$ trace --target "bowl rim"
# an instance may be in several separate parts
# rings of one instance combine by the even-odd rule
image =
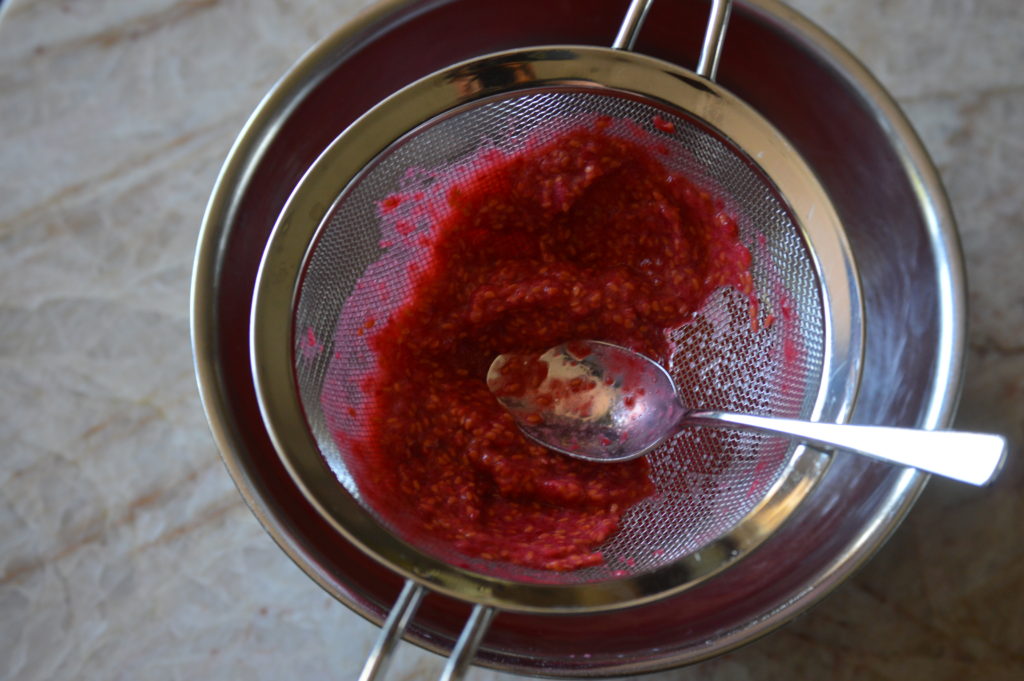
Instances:
[[[240,439],[229,414],[227,397],[216,362],[217,326],[213,313],[224,247],[246,185],[271,141],[302,99],[325,78],[348,46],[357,43],[382,25],[417,4],[416,0],[385,0],[362,13],[309,50],[269,91],[238,135],[219,174],[205,212],[195,254],[190,301],[190,318],[195,370],[203,406],[221,456],[244,500],[273,539],[312,580],[358,613],[379,624],[379,616],[338,589],[334,575],[308,556],[299,538],[293,537],[261,496],[257,484],[236,450]],[[966,328],[965,279],[953,214],[937,172],[921,142],[897,104],[865,67],[831,36],[779,0],[745,0],[744,7],[823,59],[832,71],[863,98],[878,124],[885,130],[917,192],[915,200],[923,215],[929,244],[936,263],[940,334],[931,389],[917,427],[934,428],[949,425],[958,401],[963,368]],[[923,489],[929,476],[912,470],[902,472],[881,504],[885,512],[877,515],[818,576],[818,581],[788,601],[783,608],[724,634],[712,649],[661,658],[637,665],[605,670],[609,673],[656,671],[718,655],[773,630],[810,608],[873,555],[896,529]],[[436,652],[446,651],[437,642],[412,636],[415,643]],[[480,664],[515,671],[521,670],[480,659]]]

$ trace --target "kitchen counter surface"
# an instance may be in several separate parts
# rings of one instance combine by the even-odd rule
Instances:
[[[218,456],[197,396],[189,341],[188,298],[193,251],[206,200],[229,146],[259,99],[306,49],[369,4],[367,0],[92,0],[8,0],[0,6],[0,443],[0,678],[23,681],[126,679],[353,679],[377,630],[324,593],[279,550],[242,502]],[[1024,679],[1024,468],[1019,457],[1024,438],[1024,120],[1024,4],[1017,0],[796,0],[792,4],[834,35],[867,65],[903,106],[941,173],[958,218],[970,285],[969,352],[957,428],[1005,432],[1011,440],[1011,462],[993,487],[979,490],[933,479],[902,528],[870,563],[807,615],[752,645],[700,665],[645,677],[653,680],[850,679],[915,681]],[[404,644],[389,679],[434,679],[444,663],[439,657]],[[514,678],[491,670],[473,669],[470,681]]]

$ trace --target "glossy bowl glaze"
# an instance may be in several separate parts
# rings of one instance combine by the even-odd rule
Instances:
[[[379,624],[402,586],[402,579],[365,556],[325,522],[292,483],[262,426],[248,361],[249,312],[257,267],[271,227],[293,187],[318,154],[357,116],[404,84],[452,63],[493,51],[539,44],[611,44],[625,3],[603,0],[554,3],[532,0],[503,4],[479,0],[383,2],[312,49],[270,92],[237,139],[211,197],[198,246],[193,281],[192,324],[197,373],[205,408],[227,467],[250,507],[277,542],[310,577],[347,606]],[[951,212],[931,162],[896,105],[855,59],[808,21],[774,0],[737,2],[726,39],[717,81],[753,106],[787,136],[817,174],[842,219],[861,276],[867,331],[861,389],[852,422],[939,428],[951,421],[960,384],[965,319],[962,262]],[[670,668],[716,655],[771,631],[817,602],[877,550],[907,513],[927,479],[925,475],[852,456],[840,456],[788,522],[749,557],[689,591],[620,614],[546,615],[500,613],[484,640],[475,662],[503,670],[552,676],[606,676]],[[691,68],[696,62],[702,31],[706,16],[706,2],[655,2],[635,50]],[[443,654],[449,651],[470,609],[467,604],[433,594],[426,599],[407,634],[409,640]]]

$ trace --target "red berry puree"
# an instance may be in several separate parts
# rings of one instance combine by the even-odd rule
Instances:
[[[470,557],[562,572],[603,563],[599,548],[617,529],[625,511],[654,492],[645,459],[616,464],[587,462],[556,454],[526,440],[484,383],[489,365],[498,353],[543,351],[560,343],[586,338],[614,342],[667,362],[670,352],[669,332],[690,320],[713,291],[727,285],[751,295],[750,252],[739,243],[736,224],[718,200],[663,165],[658,144],[642,145],[613,133],[610,119],[600,119],[510,155],[490,151],[475,162],[476,170],[446,187],[447,203],[423,244],[428,264],[414,274],[412,292],[388,319],[376,319],[370,342],[379,364],[364,382],[371,429],[358,448],[359,464],[352,468],[371,504],[409,539],[425,536]],[[395,195],[379,204],[382,216],[415,197]]]

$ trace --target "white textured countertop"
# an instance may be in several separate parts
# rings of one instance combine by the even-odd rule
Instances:
[[[245,507],[217,455],[195,389],[188,331],[188,290],[193,251],[204,205],[232,140],[262,95],[311,44],[353,16],[367,0],[68,0],[6,0],[0,20],[0,474],[0,678],[26,681],[116,679],[347,679],[361,663],[377,630],[324,593],[279,550]],[[958,217],[971,287],[969,355],[958,427],[1004,432],[1013,440],[1010,465],[993,487],[982,491],[933,480],[900,531],[870,564],[811,613],[757,643],[707,663],[646,678],[690,680],[803,679],[1024,679],[1024,467],[1018,458],[1024,438],[1024,95],[1024,4],[1018,0],[800,0],[792,2],[859,56],[904,107],[938,166]],[[443,660],[405,644],[390,672],[393,679],[433,679]],[[475,668],[470,680],[506,679],[510,676]]]

